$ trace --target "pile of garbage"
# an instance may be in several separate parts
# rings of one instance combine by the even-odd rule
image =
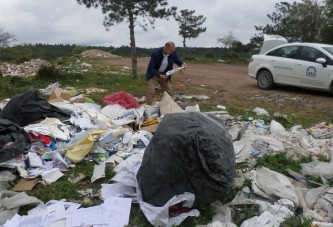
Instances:
[[[81,53],[80,56],[84,58],[88,57],[89,58],[98,58],[102,57],[103,58],[115,56],[115,55],[112,54],[112,53],[96,49],[90,49],[92,50],[88,50]]]
[[[92,69],[93,65],[85,62],[80,63],[82,62],[80,60],[76,60],[76,62],[71,64],[67,66],[61,66],[56,67],[62,72],[69,73],[84,73],[88,72]]]
[[[0,73],[2,73],[2,76],[17,76],[21,77],[28,76],[32,76],[36,74],[40,68],[46,66],[50,66],[50,63],[45,60],[39,59],[33,59],[25,63],[20,64],[0,63]]]
[[[50,94],[48,100],[41,98],[36,90],[30,90],[1,103],[0,124],[0,225],[9,226],[47,226],[51,225],[64,226],[101,225],[123,226],[128,225],[132,202],[137,202],[148,221],[154,226],[169,226],[178,225],[187,217],[200,216],[200,211],[194,208],[204,205],[210,205],[215,214],[211,222],[204,226],[236,226],[233,222],[231,214],[245,207],[256,207],[257,215],[243,222],[240,226],[279,226],[286,218],[296,215],[313,219],[317,226],[332,226],[333,216],[333,188],[327,183],[333,176],[333,162],[322,162],[317,158],[324,156],[330,159],[333,151],[332,124],[320,123],[307,130],[297,125],[288,130],[275,120],[271,120],[268,124],[262,120],[254,119],[243,121],[239,118],[231,116],[226,110],[201,113],[198,105],[182,108],[165,92],[162,99],[153,106],[146,105],[128,93],[121,91],[104,96],[105,107],[92,102],[83,94],[74,96],[68,91],[55,84],[43,90],[45,94]],[[32,190],[38,181],[48,186],[64,176],[64,172],[86,160],[93,160],[95,164],[91,182],[105,178],[105,168],[111,164],[116,175],[112,177],[112,184],[103,184],[99,191],[101,202],[97,205],[86,208],[76,201],[52,200],[44,203],[36,197],[28,196],[24,191]],[[289,170],[287,176],[264,167],[255,168],[256,159],[267,154],[275,154],[286,151],[290,158],[296,158],[306,155],[311,155],[314,161],[303,164],[300,173]],[[251,180],[251,187],[243,187],[229,204],[223,204],[219,201],[230,192],[231,188],[242,186],[245,180]],[[320,177],[324,183],[315,189],[308,186],[307,176]],[[20,207],[28,204],[37,206],[21,217],[17,214]],[[81,174],[77,176],[68,176],[69,181],[75,183],[87,177]],[[257,108],[253,111],[258,114],[269,115],[264,109]],[[245,164],[249,168],[245,171],[236,168],[237,164]],[[17,177],[21,178],[13,188],[11,184]],[[86,193],[93,193],[87,189]],[[302,212],[298,211],[301,206]]]

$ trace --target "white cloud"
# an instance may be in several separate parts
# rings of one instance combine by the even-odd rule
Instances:
[[[0,2],[0,26],[5,28],[5,30],[17,37],[19,43],[77,44],[84,45],[117,46],[130,45],[128,24],[124,23],[111,27],[108,32],[103,25],[104,16],[99,8],[96,9],[92,8],[88,9],[85,5],[80,5],[74,0],[10,0]],[[177,6],[179,11],[183,9],[195,10],[195,15],[204,15],[207,19],[203,26],[207,27],[207,32],[200,34],[199,38],[187,40],[187,46],[206,47],[214,47],[218,46],[216,39],[227,35],[231,30],[237,38],[245,44],[256,32],[253,25],[264,25],[271,22],[267,19],[267,14],[271,14],[274,10],[275,3],[281,2],[276,0],[235,0],[231,1],[213,0],[169,0],[169,6]],[[175,41],[179,47],[182,45],[182,39],[178,34],[178,24],[172,18],[169,20],[156,20],[155,25],[156,29],[148,28],[148,31],[144,31],[136,25],[135,30],[136,45],[139,47],[154,47],[163,45],[166,41],[171,40]],[[291,3],[294,0],[286,0]]]

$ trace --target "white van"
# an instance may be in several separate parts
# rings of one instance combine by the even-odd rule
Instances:
[[[314,43],[288,43],[276,46],[277,42],[285,42],[284,38],[279,37],[273,38],[271,37],[264,42],[261,54],[253,55],[248,66],[248,75],[252,78],[257,80],[258,86],[262,89],[270,89],[274,87],[274,84],[281,84],[328,91],[333,92],[333,45]]]

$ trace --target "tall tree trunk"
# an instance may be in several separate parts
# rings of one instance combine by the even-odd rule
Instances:
[[[185,37],[183,37],[183,46],[185,49],[186,46]]]
[[[133,78],[137,80],[139,79],[139,76],[137,70],[137,59],[136,46],[135,42],[134,27],[134,21],[133,14],[130,13],[129,15],[129,19],[130,25],[129,24],[130,34],[130,42],[131,50],[132,64],[132,68]]]

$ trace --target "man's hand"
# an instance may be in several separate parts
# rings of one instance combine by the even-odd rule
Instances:
[[[167,75],[163,74],[162,75],[161,73],[160,78],[167,79],[169,77]]]

